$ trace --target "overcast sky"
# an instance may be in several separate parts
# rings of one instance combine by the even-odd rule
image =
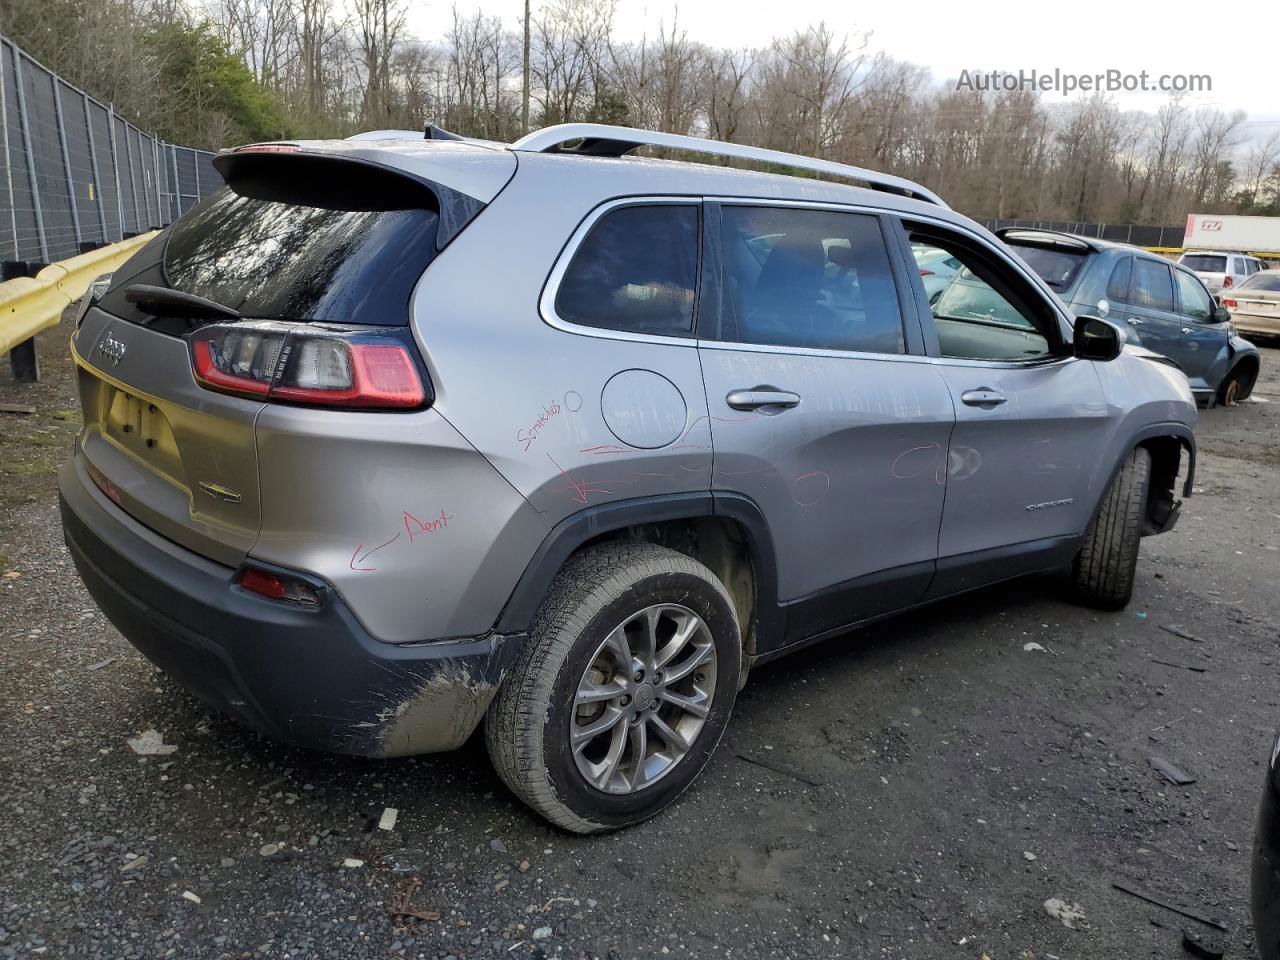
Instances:
[[[1087,0],[1050,4],[1010,0],[960,3],[953,0],[914,0],[908,3],[859,4],[826,0],[686,0],[679,4],[679,23],[693,39],[726,47],[761,46],[776,37],[824,20],[839,35],[872,31],[871,48],[931,68],[936,81],[958,78],[962,70],[1062,70],[1085,75],[1115,69],[1135,73],[1145,69],[1155,78],[1162,74],[1209,74],[1213,92],[1187,96],[1187,105],[1247,110],[1250,137],[1280,131],[1280,105],[1275,96],[1276,39],[1280,13],[1270,0],[1241,7],[1198,4],[1195,14],[1183,15],[1178,6]],[[614,34],[623,40],[654,34],[660,21],[672,22],[677,5],[669,0],[618,0]],[[439,38],[450,15],[451,0],[413,0],[410,16],[412,29],[423,39]],[[499,15],[512,30],[519,26],[524,0],[458,0],[459,10]],[[1119,106],[1155,111],[1166,99],[1161,93],[1115,95]],[[1046,100],[1062,99],[1051,92]]]

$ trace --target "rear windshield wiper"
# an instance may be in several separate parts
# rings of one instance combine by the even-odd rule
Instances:
[[[241,320],[243,316],[234,309],[203,297],[170,288],[144,284],[131,284],[124,292],[125,299],[134,304],[144,312],[156,317],[172,317],[195,321]]]

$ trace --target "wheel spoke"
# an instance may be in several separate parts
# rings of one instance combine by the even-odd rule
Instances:
[[[656,664],[658,627],[665,610],[661,607],[651,607],[645,611],[645,630],[643,636],[641,649],[635,654],[646,672],[654,670]]]
[[[647,722],[653,726],[658,734],[670,747],[675,759],[687,752],[690,746],[688,742],[676,731],[663,720],[655,711],[648,716]]]
[[[703,625],[701,620],[697,616],[690,613],[684,613],[683,619],[672,638],[658,652],[656,658],[656,666],[661,667],[670,662],[683,650],[688,643],[698,632]]]
[[[599,789],[606,789],[619,767],[627,742],[627,725],[617,725],[613,727],[612,739],[608,753],[600,765],[595,784]]]
[[[629,728],[629,735],[631,748],[633,756],[632,770],[629,780],[629,788],[634,791],[646,783],[646,773],[645,768],[647,756],[647,722],[633,723]]]
[[[624,713],[611,705],[600,718],[586,725],[573,724],[571,736],[574,752],[581,752],[593,739],[615,727],[624,717]]]
[[[706,694],[699,689],[693,697],[665,688],[658,692],[660,697],[685,711],[699,718],[705,718],[709,713],[708,698]]]
[[[663,684],[669,686],[681,680],[709,661],[714,653],[714,646],[710,643],[695,645],[694,653],[689,657],[675,666],[665,669],[663,673]]]
[[[625,691],[625,686],[621,681],[602,686],[594,685],[585,680],[580,685],[575,695],[575,706],[586,705],[616,698],[622,695]]]
[[[633,656],[623,623],[610,633],[604,644],[605,648],[609,650],[615,662],[615,667],[625,675],[629,675],[633,669]]]

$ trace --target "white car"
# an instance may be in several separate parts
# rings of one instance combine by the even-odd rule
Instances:
[[[1215,293],[1237,287],[1245,280],[1256,273],[1267,268],[1266,264],[1258,258],[1239,253],[1226,251],[1196,251],[1183,253],[1177,262],[1196,273],[1211,291]]]
[[[913,250],[930,304],[934,303],[946,288],[963,265],[957,258],[943,250],[924,247],[913,244]]]

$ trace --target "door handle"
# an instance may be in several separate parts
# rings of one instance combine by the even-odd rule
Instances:
[[[1181,334],[1188,335],[1193,333],[1193,329],[1188,327],[1181,327]]]
[[[1134,317],[1129,317],[1126,322],[1131,325],[1138,326],[1143,324],[1144,322],[1142,319]]]
[[[732,408],[738,410],[760,410],[765,413],[778,412],[795,407],[800,403],[801,397],[796,393],[780,390],[771,386],[762,385],[749,389],[732,391],[726,397],[726,403]],[[771,411],[766,408],[778,408]]]
[[[1003,404],[1007,401],[1007,397],[994,389],[984,387],[973,390],[965,391],[961,396],[962,402],[967,405],[982,407],[993,407]]]

